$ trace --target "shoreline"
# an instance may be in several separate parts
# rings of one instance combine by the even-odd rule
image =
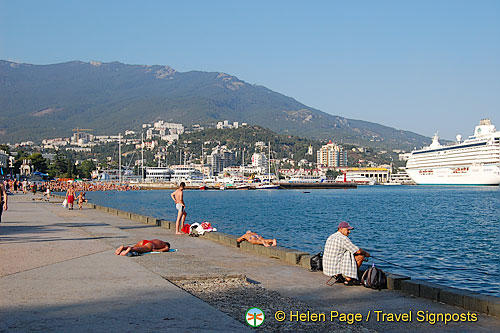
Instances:
[[[387,280],[387,289],[399,292],[413,296],[423,298],[461,308],[465,310],[470,310],[500,318],[500,297],[490,295],[486,295],[467,290],[444,286],[416,279],[413,279],[409,276],[391,273],[386,270]],[[236,241],[237,237],[233,235],[219,232],[210,233],[209,232],[201,237],[223,245],[242,250],[249,253],[268,257],[278,259],[287,263],[305,268],[310,268],[310,259],[312,255],[309,253],[280,246],[274,247],[267,247],[255,245],[245,242],[238,244]],[[159,219],[151,216],[147,216],[104,206],[88,203],[84,203],[84,207],[101,211],[106,213],[146,224],[153,225],[166,229],[175,230],[175,222]],[[65,197],[58,194],[52,194],[54,198],[64,199]],[[368,268],[362,266],[362,270]]]

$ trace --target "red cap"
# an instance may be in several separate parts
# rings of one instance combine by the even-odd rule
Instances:
[[[338,228],[338,229],[345,228],[349,229],[350,230],[355,229],[351,226],[350,226],[348,222],[343,221],[339,223]]]

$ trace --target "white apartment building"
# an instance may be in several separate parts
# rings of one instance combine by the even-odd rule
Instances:
[[[262,173],[262,171],[266,171],[267,173],[268,168],[268,164],[269,162],[265,154],[263,153],[254,153],[252,156],[252,166],[255,168],[260,168]]]
[[[219,129],[236,129],[240,127],[239,122],[233,122],[231,125],[228,120],[225,120],[221,122],[217,122],[216,128]],[[242,125],[243,127],[243,124]]]
[[[347,166],[347,153],[342,146],[337,145],[330,140],[327,144],[322,146],[317,153],[317,162],[318,166],[327,167],[336,167]]]

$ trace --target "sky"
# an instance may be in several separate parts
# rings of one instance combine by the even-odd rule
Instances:
[[[500,1],[477,0],[349,1],[208,1],[125,1],[71,1],[46,1],[0,0],[0,59],[33,64],[51,64],[75,60],[108,62],[117,61],[129,64],[168,65],[179,71],[201,70],[229,73],[248,83],[262,85],[272,90],[294,98],[308,106],[335,115],[368,121],[429,136],[437,132],[443,139],[454,139],[456,135],[470,136],[481,118],[489,118],[500,130]]]

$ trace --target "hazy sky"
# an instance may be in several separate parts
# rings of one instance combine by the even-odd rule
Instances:
[[[169,65],[179,71],[201,70],[227,72],[249,83],[262,85],[293,98],[309,106],[336,115],[369,121],[430,136],[438,129],[441,137],[451,139],[458,133],[468,137],[481,118],[490,118],[500,129],[500,1],[446,1],[442,0],[386,1],[187,1],[10,1],[0,0],[0,59],[37,64],[48,64],[76,60],[118,61],[130,64]]]

